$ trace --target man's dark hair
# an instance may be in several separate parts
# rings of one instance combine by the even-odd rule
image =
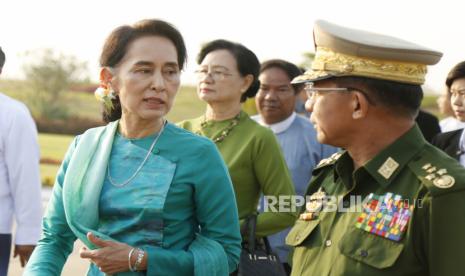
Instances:
[[[420,85],[400,83],[399,82],[361,77],[351,77],[343,77],[333,78],[336,80],[339,87],[354,88],[365,94],[369,102],[374,105],[382,106],[396,114],[403,116],[414,118],[417,116],[423,97],[423,91]]]
[[[262,63],[260,69],[260,74],[264,72],[266,70],[272,68],[278,68],[285,72],[288,77],[291,81],[296,77],[302,74],[302,71],[295,65],[294,64],[284,60],[278,59],[271,59],[273,60],[269,60]],[[298,85],[293,85],[294,93],[297,94],[303,88],[304,84],[296,84]]]
[[[197,57],[197,63],[200,64],[206,56],[207,54],[216,50],[226,50],[230,52],[235,59],[237,64],[237,68],[242,77],[249,75],[249,74],[253,76],[253,81],[252,83],[246,92],[242,94],[241,98],[241,102],[245,102],[246,99],[254,97],[258,90],[259,86],[258,76],[259,74],[260,64],[258,59],[256,55],[250,50],[241,44],[221,39],[219,39],[210,42],[204,45],[199,53]]]

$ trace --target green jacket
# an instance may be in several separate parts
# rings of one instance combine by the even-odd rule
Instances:
[[[251,214],[256,212],[260,195],[279,197],[284,196],[289,197],[295,195],[294,186],[280,147],[275,136],[272,131],[260,125],[251,119],[245,112],[241,112],[239,122],[231,130],[224,140],[216,144],[228,168],[232,181],[237,202],[239,217],[241,224]],[[297,213],[290,210],[286,212],[263,212],[258,215],[256,232],[257,236],[265,236],[276,233],[293,225]],[[208,121],[202,125],[203,117],[180,122],[178,125],[185,129],[212,139],[218,136],[231,125],[232,119],[221,121]]]
[[[460,164],[426,142],[416,126],[405,134],[363,166],[354,171],[352,160],[347,151],[322,161],[313,172],[313,177],[306,194],[314,199],[323,192],[329,196],[337,196],[338,211],[326,209],[308,209],[319,205],[309,203],[287,237],[286,242],[295,248],[292,263],[292,275],[394,275],[398,276],[405,275],[465,275],[465,170]],[[396,195],[404,205],[385,205],[371,213],[366,210],[378,198],[380,203]],[[359,202],[355,196],[360,196],[367,201]],[[330,206],[328,197],[322,206]],[[393,223],[396,216],[398,224]],[[400,225],[404,223],[403,232]],[[372,194],[371,200],[366,197]]]

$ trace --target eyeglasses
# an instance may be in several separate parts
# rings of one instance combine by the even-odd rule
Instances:
[[[304,90],[306,93],[309,100],[314,100],[317,95],[322,93],[329,92],[347,92],[356,91],[362,94],[370,104],[375,105],[376,105],[374,101],[369,97],[367,93],[357,88],[349,87],[339,88],[341,87],[331,88],[321,88],[313,87],[313,83],[309,83],[305,84]]]
[[[349,92],[349,88],[321,88],[313,87],[313,83],[307,83],[306,85],[305,83],[304,91],[306,92],[308,99],[314,99],[315,96],[322,93],[327,92]]]
[[[455,97],[459,97],[459,96],[463,98],[464,96],[465,98],[465,89],[454,90],[450,89],[450,92],[451,96]]]
[[[198,81],[202,81],[203,80],[209,76],[215,81],[221,81],[225,79],[226,77],[235,75],[228,72],[224,69],[221,68],[223,67],[216,68],[212,68],[208,69],[208,67],[204,67],[196,70],[194,72],[196,76]]]

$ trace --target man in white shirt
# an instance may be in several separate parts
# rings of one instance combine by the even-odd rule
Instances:
[[[18,101],[0,93],[0,276],[7,276],[12,238],[12,225],[14,216],[16,223],[16,230],[14,242],[14,257],[18,256],[23,267],[29,258],[40,236],[42,215],[41,206],[41,188],[39,172],[39,150],[36,126],[26,106]],[[0,47],[0,75],[5,61],[5,56]]]
[[[310,180],[313,168],[323,159],[328,157],[338,151],[338,148],[327,145],[320,144],[317,140],[315,130],[308,118],[299,115],[294,112],[296,100],[301,87],[295,87],[291,85],[291,80],[302,73],[296,65],[283,60],[275,59],[264,62],[261,66],[259,78],[260,82],[260,87],[255,98],[257,109],[260,115],[252,116],[253,119],[262,125],[271,129],[276,136],[283,151],[284,156],[292,177],[297,195],[303,196]],[[287,256],[289,252],[289,248],[284,241],[289,230],[286,230],[268,237],[273,250],[278,254],[288,273],[290,269],[287,263]]]

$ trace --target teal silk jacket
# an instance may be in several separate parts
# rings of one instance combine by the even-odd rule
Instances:
[[[216,147],[210,140],[195,135],[168,123],[158,141],[149,160],[135,179],[130,183],[120,188],[109,185],[107,173],[99,191],[97,210],[85,209],[80,216],[97,212],[98,223],[93,230],[99,231],[112,239],[145,249],[148,253],[148,269],[142,275],[194,275],[195,265],[194,254],[189,249],[198,234],[221,245],[227,257],[229,272],[233,272],[236,268],[239,260],[241,240],[236,202],[228,171]],[[77,237],[69,223],[63,198],[64,186],[68,166],[77,146],[83,140],[77,137],[69,148],[64,161],[58,173],[52,196],[43,221],[43,235],[27,266],[25,275],[60,275],[63,267]],[[145,155],[143,149],[148,150],[154,136],[143,139],[138,143],[115,135],[110,155],[111,175],[120,183],[126,178],[116,169],[127,167],[127,175],[131,175],[140,164]],[[91,266],[88,275],[104,275],[95,268]],[[133,154],[123,161],[124,149],[129,149]],[[116,275],[140,275],[136,273],[124,272]],[[145,183],[153,179],[153,187]],[[127,163],[118,165],[115,161]],[[123,206],[118,210],[117,205]]]

